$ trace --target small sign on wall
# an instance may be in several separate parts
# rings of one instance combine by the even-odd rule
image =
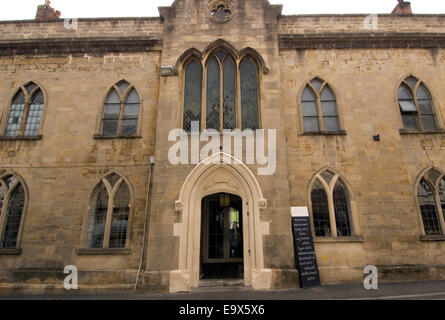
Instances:
[[[303,288],[315,287],[321,285],[318,266],[315,251],[309,216],[308,207],[291,207],[292,223],[292,228],[293,234],[296,265],[299,271],[300,283]]]

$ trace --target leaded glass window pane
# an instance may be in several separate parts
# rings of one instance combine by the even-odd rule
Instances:
[[[321,175],[323,178],[327,183],[329,185],[332,179],[334,178],[334,174],[329,171],[324,171]]]
[[[125,81],[121,81],[121,82],[117,84],[117,85],[121,91],[122,95],[124,93],[129,86],[129,84]]]
[[[425,86],[422,83],[419,87],[417,94],[418,102],[422,120],[422,124],[425,130],[433,130],[437,129],[433,104],[432,98]]]
[[[311,81],[311,83],[318,92],[321,87],[323,83],[322,81],[318,79],[315,79]]]
[[[321,94],[321,104],[323,117],[324,129],[326,131],[337,131],[340,129],[339,124],[337,113],[337,109],[335,97],[331,89],[327,86],[325,86]]]
[[[30,83],[25,86],[25,87],[28,92],[28,94],[31,94],[34,89],[37,88],[37,85],[33,83]]]
[[[121,178],[120,176],[114,173],[112,174],[111,175],[107,177],[108,182],[111,184],[111,187],[115,187],[114,186]]]
[[[401,100],[408,100],[414,102],[414,100],[412,96],[410,91],[403,85],[401,85],[399,89],[398,99]]]
[[[315,93],[308,87],[310,86],[306,86],[306,87],[303,92],[302,99],[302,101],[314,101],[315,103],[316,99],[317,101]]]
[[[118,132],[118,124],[119,120],[121,103],[120,102],[120,98],[116,91],[113,88],[106,100],[104,111],[103,126],[102,135],[116,135]]]
[[[418,199],[419,203],[426,235],[440,235],[441,231],[440,224],[433,193],[430,187],[424,179],[422,179],[419,184],[418,191]]]
[[[102,182],[98,189],[94,194],[91,208],[87,242],[87,248],[102,248],[103,244],[106,222],[107,213],[109,196],[105,186]]]
[[[440,181],[439,190],[439,195],[441,203],[442,213],[445,220],[445,178],[444,178]]]
[[[191,131],[191,122],[201,122],[201,115],[202,93],[202,66],[197,61],[193,60],[187,67],[185,75],[185,82],[184,105],[184,110],[183,129],[186,131]]]
[[[139,106],[140,102],[139,97],[135,89],[132,89],[129,94],[126,101],[124,109],[124,114],[122,132],[123,135],[133,135],[137,133],[138,116]]]
[[[233,130],[236,129],[236,68],[232,58],[227,58],[224,64],[223,73],[223,129],[229,129]]]
[[[240,71],[241,91],[242,124],[242,130],[249,129],[255,130],[259,129],[259,125],[258,84],[258,73],[257,66],[250,59],[246,59],[241,65]]]
[[[212,57],[208,65],[207,70],[207,97],[206,120],[206,129],[214,129],[219,131],[220,127],[220,68],[218,63],[214,57]]]
[[[43,111],[44,105],[44,97],[42,91],[38,89],[34,94],[31,100],[25,127],[24,136],[36,136],[39,132],[39,128]]]
[[[318,237],[326,237],[331,236],[331,230],[329,212],[328,198],[327,197],[326,192],[321,183],[317,180],[314,185],[311,193],[311,197],[313,217],[315,235]]]
[[[13,98],[5,134],[7,136],[17,136],[19,133],[23,115],[25,103],[25,97],[24,93],[20,90]]]
[[[126,241],[127,237],[127,231],[129,215],[130,207],[130,192],[128,187],[125,182],[120,185],[118,190],[114,198],[114,202],[112,218],[110,235],[109,248],[125,248]]]
[[[405,80],[406,83],[413,89],[414,89],[418,81],[419,80],[415,78],[411,76],[412,77],[410,77],[406,79]]]
[[[2,234],[1,248],[16,248],[17,246],[18,233],[20,228],[21,219],[23,211],[25,199],[25,195],[24,190],[21,184],[17,184],[11,194],[6,213],[6,217],[4,226]]]
[[[351,236],[352,234],[351,228],[350,207],[349,199],[348,194],[346,187],[342,181],[339,179],[335,186],[333,194],[333,198],[335,213],[336,222],[337,230],[337,236]]]

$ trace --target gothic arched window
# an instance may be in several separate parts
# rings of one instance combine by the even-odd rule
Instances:
[[[417,189],[417,197],[423,224],[425,235],[429,236],[444,235],[445,231],[445,179],[444,174],[434,169],[430,169],[420,180]]]
[[[131,198],[129,186],[125,180],[117,174],[113,173],[106,176],[97,187],[93,193],[87,239],[87,248],[125,248],[126,244],[128,223],[131,205]]]
[[[340,131],[339,119],[338,118],[337,107],[335,95],[327,83],[321,79],[315,78],[307,84],[303,92],[301,102],[302,100],[302,111],[304,131],[309,133],[314,132],[335,132]]]
[[[259,98],[259,86],[258,65],[254,59],[248,55],[237,59],[224,48],[220,48],[215,50],[209,55],[203,69],[200,62],[194,58],[190,59],[185,65],[184,82],[184,99],[183,130],[191,131],[191,121],[200,121],[200,129],[213,129],[219,131],[226,129],[232,130],[237,129],[259,129],[260,125]],[[204,88],[204,99],[202,99],[202,88]],[[241,93],[239,99],[237,92]]]
[[[17,177],[11,174],[8,174],[1,177],[0,181],[1,185],[0,190],[0,234],[1,238],[0,247],[2,249],[16,249],[17,247],[19,232],[22,220],[23,213],[25,205],[25,191],[23,186]]]
[[[44,108],[44,96],[42,91],[34,82],[30,82],[24,86],[22,86],[14,96],[11,103],[8,120],[6,127],[5,136],[10,137],[15,137],[26,136],[24,137],[38,136],[40,124]]]
[[[404,129],[410,130],[429,131],[433,131],[438,129],[437,121],[432,96],[422,81],[412,76],[410,76],[401,83],[398,93],[398,100],[404,126]]]
[[[104,110],[102,122],[102,136],[114,136],[118,135],[127,136],[137,135],[138,119],[140,101],[139,96],[135,88],[126,81],[122,80],[117,83],[110,89],[104,104]]]
[[[321,174],[317,174],[312,184],[311,191],[311,197],[312,219],[314,227],[314,232],[316,237],[351,237],[354,233],[352,219],[352,214],[349,193],[345,184],[339,176],[339,175],[329,170],[325,170]]]

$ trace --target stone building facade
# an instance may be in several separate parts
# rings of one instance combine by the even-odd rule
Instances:
[[[381,281],[445,279],[445,125],[444,121],[445,81],[445,15],[412,15],[402,0],[403,11],[375,16],[359,15],[281,15],[282,7],[262,0],[176,0],[170,7],[159,7],[160,18],[129,18],[80,19],[71,24],[57,16],[29,21],[0,22],[0,98],[2,102],[0,148],[2,207],[0,223],[0,294],[64,292],[64,267],[72,265],[78,269],[80,292],[171,292],[188,291],[198,286],[207,273],[219,278],[236,275],[255,289],[279,289],[299,286],[291,227],[291,207],[307,207],[310,214],[322,284],[362,282],[364,266],[377,265]],[[260,174],[263,163],[247,164],[221,148],[206,160],[174,165],[171,160],[171,131],[186,128],[191,119],[199,122],[202,129],[264,129],[270,138],[273,129],[277,139],[267,142],[269,153],[273,144],[277,150],[274,174]],[[197,133],[184,133],[187,139]]]

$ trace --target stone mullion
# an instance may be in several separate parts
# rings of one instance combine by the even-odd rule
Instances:
[[[206,120],[207,94],[207,67],[204,63],[203,69],[203,73],[202,77],[203,81],[202,82],[202,99],[201,114],[201,118],[200,131],[205,131],[206,129]]]
[[[29,101],[31,96],[29,96],[25,101],[24,109],[20,126],[18,133],[18,136],[23,136],[24,134],[25,129],[27,120],[29,113],[30,101]]]
[[[123,122],[124,111],[125,103],[121,97],[120,111],[118,123],[118,127],[117,134],[120,135],[122,134]]]
[[[331,229],[332,237],[336,237],[338,236],[336,222],[335,212],[335,208],[333,198],[333,192],[335,185],[338,180],[338,176],[337,176],[332,179],[332,180],[329,186],[328,195],[329,212],[331,225]]]
[[[442,235],[445,235],[445,218],[443,214],[443,211],[440,197],[438,193],[439,192],[435,192],[435,199],[437,211],[436,209],[436,213],[437,212],[441,228],[441,231]],[[438,190],[437,188],[436,190]]]
[[[0,249],[1,247],[1,242],[3,238],[4,226],[4,225],[6,221],[6,216],[9,200],[11,192],[10,193],[11,190],[6,193],[4,193],[4,198],[2,208],[0,214]],[[1,184],[4,192],[7,189],[3,187],[3,182]]]
[[[110,184],[108,180],[104,179],[103,178],[103,183],[105,184],[108,194],[108,202],[106,220],[103,243],[103,248],[108,248],[109,246],[109,240],[111,227],[111,223],[112,217],[114,200],[113,193],[113,189]]]
[[[236,61],[236,105],[236,116],[237,114],[236,121],[236,127],[241,130],[242,130],[242,110],[241,91],[241,85],[240,80],[241,82],[240,70],[241,64],[240,66],[240,61]]]
[[[416,93],[421,83],[420,81],[415,85],[414,89],[411,89],[410,85],[409,87],[412,93],[415,104],[416,107],[418,111],[417,114],[418,121],[420,130],[423,131],[424,131],[424,127],[422,122],[421,113],[420,107],[418,103],[417,95]]]
[[[322,110],[321,103],[321,98],[319,93],[318,91],[316,92],[317,98],[317,109],[319,125],[319,129],[320,131],[324,131],[324,126]]]
[[[224,97],[223,96],[223,79],[224,81],[223,72],[223,67],[224,63],[219,61],[219,59],[216,61],[218,61],[220,69],[220,99],[219,104],[220,102],[219,111],[220,111],[219,116],[220,125],[219,126],[219,132],[223,132],[224,127],[223,108]]]

